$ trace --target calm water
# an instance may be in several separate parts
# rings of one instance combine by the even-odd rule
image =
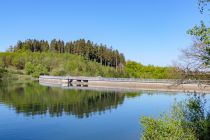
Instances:
[[[80,90],[71,90],[42,86],[37,83],[14,84],[10,82],[0,82],[0,140],[48,140],[64,140],[68,139],[75,140],[122,140],[139,140],[142,131],[139,119],[142,115],[146,115],[156,117],[161,113],[168,110],[173,103],[175,99],[179,101],[188,98],[188,94],[182,93],[146,92],[142,91],[138,92],[120,92]],[[209,100],[210,96],[206,94],[206,98]]]

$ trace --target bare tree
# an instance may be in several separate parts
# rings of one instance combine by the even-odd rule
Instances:
[[[187,32],[188,34],[192,36],[193,42],[192,46],[186,49],[182,50],[182,63],[176,64],[177,69],[181,75],[182,78],[181,82],[187,79],[210,79],[210,28],[205,25],[203,21],[201,21],[201,25],[199,26],[195,26]],[[210,2],[210,0],[198,0],[198,6],[201,14],[203,14],[203,12],[206,7]]]
[[[187,80],[187,79],[202,80],[209,80],[210,78],[210,28],[209,28],[206,26],[205,25],[202,21],[200,26],[196,26],[188,31],[188,35],[189,33],[193,38],[193,42],[192,46],[186,49],[182,50],[182,62],[178,64],[176,64],[176,66],[179,71],[181,75],[181,80],[178,82],[180,83]],[[209,82],[207,81],[203,81],[204,83]]]

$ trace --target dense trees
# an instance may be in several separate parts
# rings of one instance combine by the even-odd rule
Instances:
[[[8,49],[15,52],[19,51],[23,51],[40,52],[48,52],[63,53],[67,53],[79,55],[83,57],[88,60],[94,61],[102,64],[102,65],[114,67],[116,68],[125,65],[125,58],[123,54],[118,52],[118,50],[115,50],[106,46],[107,45],[99,44],[95,44],[89,40],[87,41],[83,39],[72,41],[65,43],[63,42],[65,41],[53,39],[50,43],[49,42],[44,40],[28,39],[28,40],[21,42],[23,41],[18,41],[14,48],[12,48]]]
[[[16,69],[20,71],[23,73],[32,75],[37,78],[40,74],[55,75],[66,75],[85,76],[94,76],[115,77],[121,77],[125,76],[125,72],[123,70],[119,70],[108,66],[104,66],[96,62],[93,62],[88,60],[81,56],[66,53],[62,53],[42,52],[43,53],[37,52],[26,51],[22,52],[15,52],[11,53],[9,52],[4,53],[0,53],[0,68],[11,69]]]
[[[173,72],[174,68],[170,67],[160,67],[151,65],[145,66],[139,63],[132,61],[127,62],[124,67],[112,68],[114,67],[104,66],[99,63],[88,60],[84,57],[73,54],[64,53],[42,52],[43,53],[38,52],[24,51],[23,52],[19,51],[20,52],[10,52],[0,53],[0,68],[4,68],[10,70],[10,69],[19,71],[22,73],[36,77],[42,74],[49,75],[58,75],[62,76],[66,75],[85,76],[92,76],[115,77],[139,78],[169,79],[174,78],[180,78]]]
[[[35,40],[29,39],[23,42],[21,41],[18,41],[14,48],[15,49],[9,49],[12,50],[17,51],[22,50],[24,51],[29,50],[33,52],[41,52],[48,51],[49,49],[49,45],[48,41],[42,40],[38,41],[40,40],[33,39]]]
[[[80,39],[80,40],[66,42],[59,40],[54,39],[50,42],[43,40],[29,39],[25,41],[18,41],[14,47],[9,46],[8,52],[0,53],[0,67],[10,69],[14,69],[21,70],[23,73],[37,77],[44,74],[49,75],[57,75],[64,76],[62,75],[89,76],[117,77],[138,78],[168,79],[175,78],[179,78],[177,73],[172,75],[174,68],[170,67],[160,67],[151,65],[145,66],[139,63],[132,61],[126,62],[124,55],[117,50],[110,48],[105,45],[101,44],[95,44],[89,40]]]
[[[128,61],[126,65],[125,70],[127,73],[129,77],[138,78],[146,78],[163,79],[169,79],[173,78],[174,79],[179,78],[179,74],[177,73],[172,72],[175,71],[175,68],[171,67],[163,67],[155,66],[151,65],[145,66],[139,63],[132,61]]]

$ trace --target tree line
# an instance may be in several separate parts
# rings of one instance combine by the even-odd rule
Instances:
[[[146,79],[144,78],[157,79],[178,79],[180,78],[180,74],[176,69],[175,67],[163,67],[151,65],[143,65],[140,63],[134,62],[136,61],[132,61],[128,60],[126,64],[125,69],[126,72],[128,77],[135,78],[141,78]]]
[[[112,47],[107,47],[107,45],[101,44],[96,44],[89,40],[81,39],[74,41],[65,42],[62,40],[53,39],[50,43],[46,40],[28,39],[29,40],[22,41],[18,41],[15,46],[9,48],[9,51],[14,52],[22,51],[41,52],[47,52],[62,53],[66,53],[79,55],[84,57],[85,59],[97,62],[102,64],[103,65],[118,68],[116,67],[121,67],[125,65],[125,59],[124,54],[120,53],[117,49],[113,49]]]
[[[179,72],[176,72],[176,68],[172,67],[161,67],[150,65],[146,66],[136,62],[132,61],[127,61],[124,68],[115,68],[107,66],[104,66],[99,63],[85,59],[84,57],[78,55],[66,53],[59,53],[43,52],[41,53],[37,52],[25,51],[21,52],[6,52],[0,53],[0,70],[8,70],[8,73],[14,73],[31,75],[34,77],[38,77],[43,74],[47,75],[62,76],[68,75],[77,76],[100,76],[104,77],[139,78],[165,79],[173,79],[180,78]]]
[[[58,53],[44,52],[40,53],[38,52],[24,51],[20,51],[18,52],[6,52],[0,53],[0,68],[8,70],[8,72],[18,71],[18,73],[23,74],[31,75],[34,77],[39,77],[39,75],[44,75],[42,74],[49,75],[62,76],[66,75],[79,76],[93,76],[114,77],[121,77],[125,76],[124,72],[123,70],[118,68],[116,69],[112,67],[106,66],[104,66],[99,63],[92,61],[84,59],[84,57],[78,55],[66,53]]]

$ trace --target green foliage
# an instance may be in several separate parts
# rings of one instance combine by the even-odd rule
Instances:
[[[0,68],[3,68],[4,67],[4,63],[2,59],[0,59]]]
[[[7,74],[7,70],[0,67],[0,78],[3,78],[4,75]]]
[[[27,51],[36,52],[46,52],[61,53],[65,53],[78,55],[83,57],[88,60],[94,61],[103,65],[117,68],[118,67],[125,64],[125,58],[123,54],[118,52],[118,50],[114,50],[111,48],[109,48],[105,45],[101,44],[99,45],[92,42],[88,40],[89,41],[82,39],[65,43],[63,42],[65,41],[53,39],[49,44],[48,41],[32,39],[28,39],[28,40],[21,42],[23,41],[18,41],[14,48],[10,47],[10,51],[18,52],[22,51],[23,52]],[[16,59],[17,63],[20,61]]]
[[[144,128],[144,132],[142,136],[143,139],[177,139],[187,139],[191,140],[192,139],[209,140],[210,138],[210,115],[205,106],[206,101],[203,97],[195,95],[194,96],[183,102],[175,103],[172,107],[172,109],[170,113],[156,119],[148,117],[142,117],[141,120],[142,125],[143,124]]]
[[[193,45],[190,47],[182,51],[184,57],[183,66],[182,64],[179,66],[181,70],[183,73],[182,79],[187,79],[191,78],[196,79],[209,79],[210,58],[210,31],[209,24],[205,24],[202,20],[201,23],[198,27],[198,25],[195,26],[191,29],[187,31],[187,34],[191,35],[193,39]],[[203,13],[204,7],[208,5],[210,1],[210,0],[198,0],[199,8],[201,13]]]
[[[178,78],[178,74],[177,73],[173,73],[173,76],[171,73],[174,68],[170,67],[160,67],[151,65],[145,66],[139,63],[132,61],[128,61],[125,67],[125,69],[129,76],[127,77],[140,78],[146,78],[161,79],[165,79]]]
[[[10,65],[8,64],[11,64],[11,58],[10,54],[12,53],[0,53],[1,67],[6,68]]]
[[[35,69],[34,73],[32,73],[32,76],[35,77],[39,77],[40,75],[44,75],[48,74],[48,72],[47,68],[42,65],[43,64],[39,64],[33,68]]]
[[[13,62],[11,62],[13,65],[14,66],[18,69],[23,69],[25,65],[25,60],[24,55],[26,54],[23,53],[19,53],[21,54],[18,54],[14,56],[12,56],[11,61]]]
[[[186,128],[182,127],[182,122],[173,118],[171,118],[166,115],[165,116],[157,119],[155,119],[148,117],[142,117],[141,122],[144,127],[144,133],[141,138],[143,140],[182,140],[196,140],[196,138],[192,129],[190,128]]]
[[[186,32],[192,36],[195,36],[197,39],[198,40],[204,44],[209,45],[210,43],[210,35],[209,37],[210,32],[210,28],[209,28],[205,25],[203,21],[201,21],[201,25],[199,26],[195,25],[197,26],[195,26],[191,29]]]
[[[62,68],[56,68],[52,70],[52,75],[57,76],[61,76],[66,75],[67,72]]]
[[[32,64],[31,62],[27,62],[25,66],[25,70],[26,74],[30,74],[28,75],[32,74],[33,77],[40,77],[38,76],[42,75],[48,74],[48,72],[47,68],[40,64],[36,65]]]
[[[117,77],[145,78],[161,79],[178,78],[174,75],[170,75],[172,68],[164,67],[153,66],[153,65],[144,66],[138,63],[129,60],[126,64],[124,55],[118,52],[118,50],[114,50],[102,44],[98,45],[88,40],[81,39],[76,41],[64,43],[64,41],[60,40],[53,39],[49,45],[48,41],[32,39],[29,39],[23,42],[19,40],[13,49],[11,46],[8,53],[0,53],[0,66],[7,68],[12,66],[19,70],[25,70],[26,74],[30,74],[37,77],[41,74],[47,74],[59,76],[67,75],[71,75],[78,76],[78,75],[89,76]]]
[[[210,118],[209,113],[206,109],[205,107],[206,101],[204,97],[195,95],[189,99],[185,102],[183,103],[179,103],[181,104],[180,111],[178,112],[182,112],[183,116],[182,123],[187,127],[188,127],[192,128],[195,132],[197,138],[203,140],[209,140],[210,138],[210,124],[209,120]]]
[[[31,62],[27,62],[25,66],[25,70],[26,74],[30,74],[29,75],[35,72],[35,67]]]
[[[173,78],[177,75],[170,75],[172,68],[166,67],[159,67],[150,65],[148,66],[144,66],[138,63],[132,61],[128,61],[126,65],[118,68],[113,68],[108,66],[104,66],[96,62],[91,61],[82,56],[75,55],[67,53],[38,52],[24,51],[17,51],[19,52],[0,53],[0,65],[5,68],[12,67],[16,68],[18,70],[24,70],[26,74],[32,75],[37,77],[41,74],[53,75],[58,76],[70,75],[75,76],[91,76],[114,77],[121,77],[144,78],[164,79]]]
[[[124,75],[123,71],[119,69],[119,71],[114,68],[108,66],[104,66],[96,62],[94,62],[87,60],[83,57],[81,56],[64,53],[60,53],[44,52],[40,53],[38,52],[22,51],[24,52],[19,51],[21,52],[5,53],[0,53],[0,60],[4,60],[3,63],[4,68],[6,64],[7,67],[14,67],[18,69],[24,70],[26,74],[29,74],[35,76],[33,77],[37,77],[42,74],[58,75],[62,76],[64,75],[81,76],[93,76],[114,77],[123,77]],[[24,60],[24,66],[20,67],[17,65],[19,61],[20,60]]]
[[[201,69],[204,65],[204,68],[209,67],[210,67],[210,28],[205,25],[202,21],[200,26],[197,26],[197,25],[188,31],[187,33],[194,37],[194,43],[190,50],[186,51],[186,54],[185,54],[189,60],[195,60],[197,61],[193,63],[197,63],[200,64],[196,67],[201,67]]]

